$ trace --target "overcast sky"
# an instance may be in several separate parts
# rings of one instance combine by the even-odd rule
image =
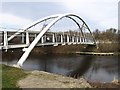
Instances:
[[[36,1],[38,2],[2,2],[1,4],[0,19],[0,27],[11,28],[23,28],[29,24],[33,23],[32,22],[37,20],[43,17],[45,17],[49,15],[58,14],[70,13],[74,13],[80,16],[88,25],[92,30],[98,29],[103,30],[111,28],[118,28],[118,1],[120,0],[41,0],[43,1],[39,0],[39,3],[38,0]]]

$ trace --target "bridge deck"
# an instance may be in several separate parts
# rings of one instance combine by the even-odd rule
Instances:
[[[52,46],[65,45],[78,44],[84,44],[93,45],[93,43],[87,42],[89,43],[85,42],[80,42],[82,43],[78,42],[79,43],[75,42],[68,42],[70,43],[66,42],[58,42],[54,43],[40,43],[35,46]],[[5,49],[11,49],[20,48],[24,48],[29,46],[29,44],[13,44],[15,45],[2,46],[0,46],[0,50]]]

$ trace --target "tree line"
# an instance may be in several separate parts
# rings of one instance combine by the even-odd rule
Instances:
[[[101,41],[99,40],[105,41],[118,42],[119,35],[118,34],[118,30],[114,28],[111,28],[104,31],[100,31],[102,30],[96,29],[93,33],[93,34],[95,38],[95,39]]]

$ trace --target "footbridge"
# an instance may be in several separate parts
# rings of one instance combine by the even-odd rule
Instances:
[[[22,67],[23,64],[29,55],[32,50],[35,46],[55,46],[64,45],[79,44],[96,45],[96,42],[94,37],[90,29],[83,19],[78,16],[79,15],[73,14],[60,14],[58,15],[54,15],[43,18],[36,21],[22,29],[15,31],[11,29],[9,29],[1,28],[0,33],[0,50],[6,50],[6,51],[10,49],[17,48],[21,48],[24,52],[24,53],[21,57],[17,63],[17,67]]]

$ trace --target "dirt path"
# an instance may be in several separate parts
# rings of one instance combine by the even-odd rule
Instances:
[[[21,88],[91,88],[90,84],[86,82],[83,78],[78,79],[74,79],[69,77],[66,77],[61,75],[53,74],[41,71],[29,71],[31,72],[26,72],[30,74],[25,78],[17,82],[19,83],[17,85]]]

